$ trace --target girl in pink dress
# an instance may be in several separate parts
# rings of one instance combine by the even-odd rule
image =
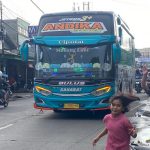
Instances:
[[[128,119],[124,114],[124,113],[128,111],[127,107],[128,105],[131,101],[129,103],[129,99],[123,95],[118,95],[120,96],[115,96],[110,99],[111,105],[111,114],[106,115],[103,120],[105,127],[102,132],[99,133],[96,138],[94,138],[93,142],[93,146],[95,146],[99,139],[105,135],[108,134],[107,139],[106,146],[105,150],[130,150],[129,146],[130,142],[130,137],[136,138],[137,134],[135,129],[131,123]]]

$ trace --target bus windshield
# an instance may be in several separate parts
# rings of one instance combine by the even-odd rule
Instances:
[[[106,45],[93,46],[79,47],[50,47],[41,45],[37,45],[36,47],[36,51],[37,55],[35,68],[36,72],[36,74],[35,72],[36,78],[53,79],[110,79],[114,78],[114,75],[112,61],[112,47],[111,43]]]

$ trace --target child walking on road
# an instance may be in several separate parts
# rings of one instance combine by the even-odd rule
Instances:
[[[128,111],[127,107],[130,102],[132,102],[132,100],[130,101],[129,97],[127,97],[123,95],[118,95],[120,96],[115,96],[110,99],[111,105],[111,114],[106,115],[103,120],[105,125],[105,127],[102,132],[98,134],[96,138],[94,138],[92,143],[94,147],[95,146],[99,139],[103,137],[104,135],[108,134],[105,150],[130,150],[129,146],[130,142],[130,137],[136,138],[137,134],[135,129],[132,125],[128,118],[123,114]]]

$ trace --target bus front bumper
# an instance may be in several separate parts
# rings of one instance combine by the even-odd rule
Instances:
[[[35,109],[46,110],[60,110],[65,111],[70,110],[75,111],[84,110],[95,111],[106,110],[110,110],[110,106],[109,105],[104,107],[94,108],[80,108],[72,107],[68,108],[70,107],[64,108],[54,108],[43,106],[39,106],[35,103],[34,102],[34,107]]]

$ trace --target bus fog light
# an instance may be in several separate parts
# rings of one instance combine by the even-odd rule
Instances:
[[[45,96],[47,96],[51,94],[52,92],[49,90],[39,86],[35,86],[35,90]]]
[[[91,92],[91,94],[95,96],[99,96],[104,94],[110,91],[111,90],[111,86],[104,86],[106,87],[99,88],[94,91]]]

